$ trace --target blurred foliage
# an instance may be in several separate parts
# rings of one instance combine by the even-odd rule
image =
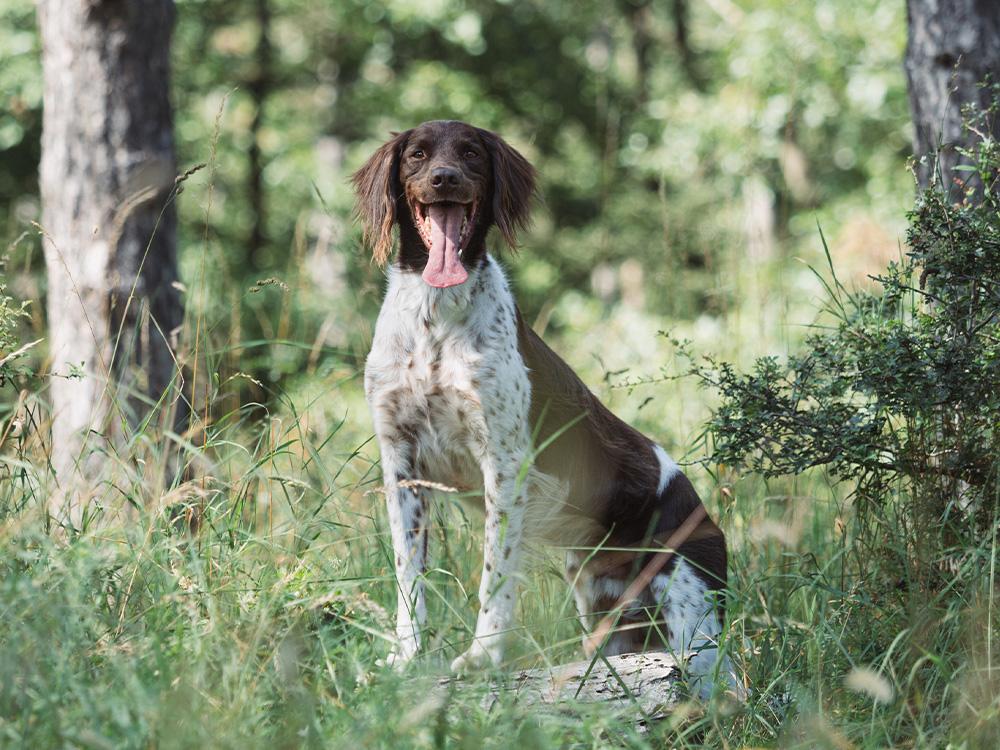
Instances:
[[[174,101],[180,166],[210,161],[209,188],[180,198],[182,277],[204,277],[209,293],[189,297],[188,304],[248,342],[284,335],[330,348],[365,343],[356,322],[374,312],[380,283],[362,254],[351,222],[347,175],[391,132],[431,118],[461,118],[501,132],[538,165],[544,198],[513,274],[528,319],[547,312],[569,290],[592,292],[611,304],[641,285],[641,304],[652,314],[684,319],[726,313],[741,293],[731,278],[745,260],[785,260],[813,244],[816,216],[839,227],[858,211],[877,223],[902,214],[910,184],[902,165],[909,147],[905,92],[900,63],[906,28],[902,6],[870,0],[790,4],[774,0],[657,3],[641,0],[606,3],[456,0],[321,3],[314,0],[179,0],[174,43]],[[0,11],[0,162],[0,237],[9,241],[39,215],[36,180],[41,100],[39,51],[31,0],[8,0]],[[241,353],[241,366],[267,384],[302,369],[304,354],[250,346]],[[245,292],[260,278],[312,277],[316,287],[290,304],[272,290],[255,296]]]
[[[0,283],[0,386],[4,385],[11,379],[23,373],[18,361],[34,344],[21,344],[18,337],[18,326],[20,319],[28,317],[27,309],[28,302],[16,303],[7,293],[7,287],[6,283]]]
[[[869,277],[901,251],[895,238],[911,199],[909,120],[901,61],[906,30],[904,4],[864,0],[615,0],[605,3],[558,0],[343,0],[177,0],[173,90],[179,168],[208,165],[185,181],[179,198],[181,272],[188,316],[178,355],[188,364],[200,426],[184,449],[196,478],[164,493],[145,468],[159,466],[158,437],[143,433],[117,457],[124,480],[108,483],[103,504],[148,509],[117,532],[58,546],[23,520],[47,500],[43,394],[25,386],[10,410],[0,504],[7,553],[0,565],[0,602],[10,624],[0,643],[0,744],[51,746],[293,746],[303,740],[339,747],[453,746],[661,746],[936,747],[995,747],[997,720],[995,587],[996,535],[980,533],[996,502],[997,338],[997,207],[948,206],[929,193],[911,215],[910,256],[889,268],[874,291]],[[616,413],[655,436],[681,459],[715,399],[716,476],[691,475],[731,543],[731,646],[748,672],[750,702],[686,712],[642,738],[612,714],[586,719],[482,710],[478,692],[449,696],[452,707],[427,707],[424,683],[471,634],[469,596],[481,560],[469,521],[445,504],[431,545],[435,648],[416,672],[401,678],[373,666],[386,650],[395,590],[379,504],[369,496],[380,480],[358,375],[383,284],[359,246],[347,177],[391,131],[450,116],[499,131],[538,166],[544,196],[511,274],[524,313]],[[0,294],[0,359],[45,333],[37,183],[42,101],[40,52],[32,0],[0,3],[0,248],[11,249]],[[577,622],[559,570],[543,563],[526,584],[517,657],[556,662],[577,655]],[[676,379],[686,361],[650,346],[663,329],[736,364],[700,369],[717,388],[699,393],[693,378]],[[811,320],[821,283],[803,265],[824,260],[816,222],[824,228],[841,282],[827,281],[829,308],[806,341],[790,321]],[[844,678],[874,671],[897,692],[886,705]],[[44,355],[39,345],[0,372],[22,386]],[[801,353],[740,370],[741,359],[788,348]],[[912,558],[951,562],[946,580],[926,568],[910,568]],[[937,530],[939,544],[919,549],[916,522]],[[736,477],[740,461],[767,475]]]
[[[0,238],[5,248],[24,227],[18,228],[18,220],[37,217],[37,171],[40,154],[42,90],[40,59],[40,44],[37,33],[33,3],[16,0],[0,6],[0,163],[3,167],[0,171]]]

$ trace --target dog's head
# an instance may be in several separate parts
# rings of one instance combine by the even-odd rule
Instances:
[[[494,224],[510,247],[515,247],[517,231],[526,227],[535,186],[534,170],[530,163],[496,134],[458,121],[431,121],[393,136],[352,177],[356,193],[356,211],[376,262],[383,265],[391,255],[394,224],[400,227],[400,262],[406,268],[422,271],[423,279],[433,287],[448,287],[463,283],[485,254],[485,237]]]

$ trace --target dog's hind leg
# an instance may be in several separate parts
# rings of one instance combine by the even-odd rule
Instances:
[[[566,578],[572,586],[581,621],[587,633],[584,637],[585,647],[597,645],[590,642],[591,634],[606,616],[613,626],[598,647],[605,656],[665,649],[683,663],[692,685],[702,698],[710,698],[715,684],[714,677],[717,667],[719,679],[740,694],[740,688],[728,656],[720,658],[719,641],[722,629],[719,612],[707,586],[687,560],[678,560],[669,572],[656,575],[648,587],[633,601],[622,603],[621,599],[632,576],[602,574],[589,576],[585,565],[581,571],[582,553],[571,552],[567,557]]]
[[[722,630],[719,611],[706,584],[697,574],[691,563],[685,560],[679,560],[670,572],[655,576],[650,585],[651,598],[659,607],[659,622],[664,623],[670,649],[678,658],[687,657],[687,670],[693,685],[704,699],[710,697],[713,691],[716,666],[720,680],[739,692],[732,664],[726,654],[720,660],[719,641]]]
[[[622,576],[610,575],[588,575],[586,568],[580,571],[580,566],[585,558],[582,553],[572,552],[567,554],[566,577],[572,587],[580,621],[585,631],[583,638],[585,650],[592,645],[591,634],[605,617],[610,617],[613,626],[599,647],[603,655],[610,656],[663,648],[664,636],[654,625],[650,619],[652,602],[648,587],[639,599],[624,603],[620,610],[621,600],[629,581]]]

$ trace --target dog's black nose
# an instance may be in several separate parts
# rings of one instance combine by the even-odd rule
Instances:
[[[431,170],[431,176],[430,181],[432,186],[436,188],[447,187],[457,187],[459,183],[460,175],[457,169],[449,167],[436,167]]]

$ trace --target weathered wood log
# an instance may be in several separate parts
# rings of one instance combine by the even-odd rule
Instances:
[[[647,652],[605,657],[562,665],[518,671],[492,683],[482,705],[488,710],[501,701],[527,705],[543,705],[594,704],[637,714],[636,720],[644,722],[663,718],[684,699],[680,671],[674,657],[664,652]],[[445,678],[439,683],[442,688],[461,684],[461,679]]]

